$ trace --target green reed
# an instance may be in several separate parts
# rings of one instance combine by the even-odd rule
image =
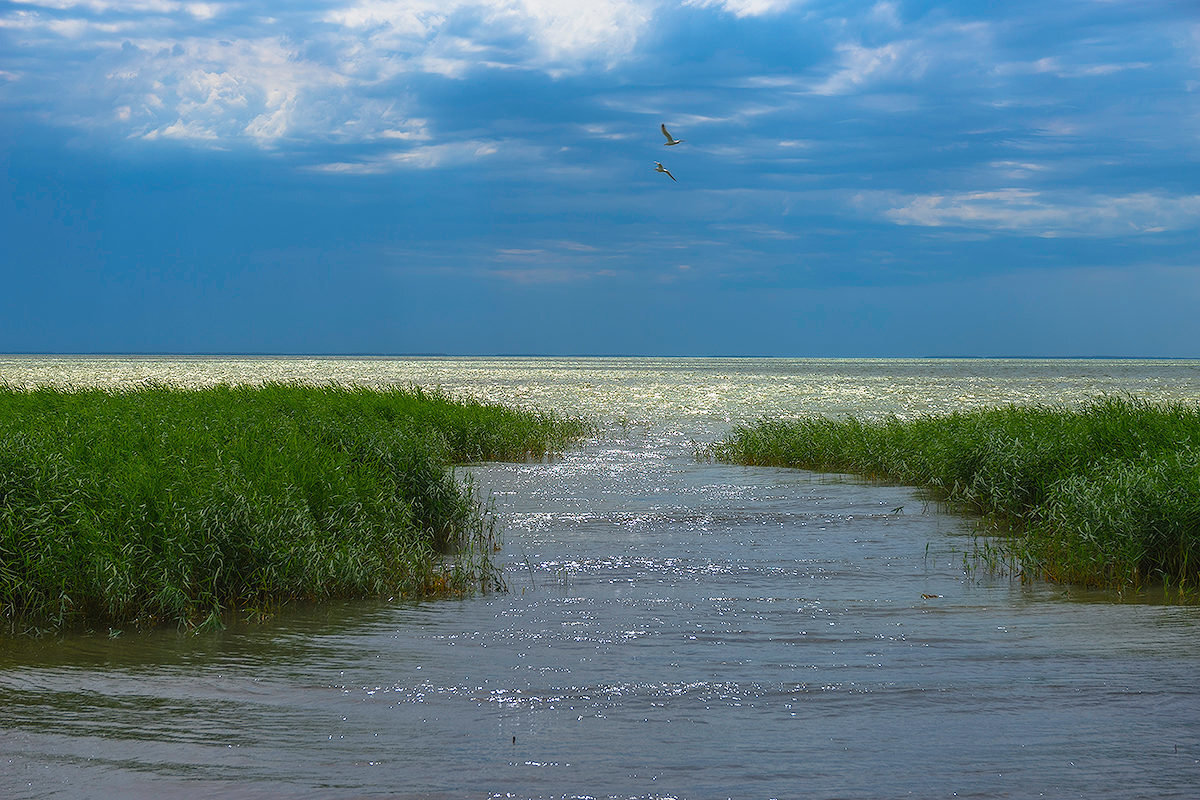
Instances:
[[[187,390],[156,386],[127,391],[0,388],[0,614],[11,631],[83,626],[218,623],[224,614],[241,610],[256,614],[285,602],[359,596],[423,596],[463,592],[500,581],[492,556],[497,548],[486,509],[450,466],[462,462],[540,458],[562,449],[589,431],[580,420],[449,397],[419,389],[378,389],[272,384]]]
[[[1156,405],[1133,398],[1104,397],[1078,408],[1046,406],[994,408],[903,421],[893,417],[878,421],[817,418],[762,422],[736,428],[727,439],[709,447],[706,456],[730,463],[783,466],[854,473],[870,478],[926,487],[945,499],[985,513],[994,524],[1013,533],[1002,540],[1006,552],[1027,576],[1124,590],[1160,581],[1183,594],[1193,593],[1200,575],[1200,407],[1182,404]]]

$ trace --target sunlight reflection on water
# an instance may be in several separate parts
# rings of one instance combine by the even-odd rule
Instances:
[[[12,385],[136,386],[149,381],[187,386],[272,380],[440,387],[453,394],[582,414],[601,422],[603,433],[553,462],[472,465],[479,487],[492,495],[504,533],[508,592],[443,603],[339,602],[200,637],[174,632],[10,642],[0,654],[0,797],[410,798],[443,797],[943,797],[1191,797],[1200,780],[1200,694],[1194,688],[1200,634],[1198,609],[1112,602],[1111,597],[963,572],[972,537],[970,522],[925,505],[912,490],[799,471],[696,463],[691,447],[765,414],[924,414],[1009,402],[1075,403],[1106,392],[1189,402],[1200,398],[1200,365],[1195,362],[652,359],[86,358],[0,357],[0,379]]]
[[[0,356],[0,381],[20,388],[36,385],[126,387],[155,383],[184,386],[281,381],[377,386],[417,385],[496,402],[583,414],[613,428],[626,424],[648,426],[669,439],[700,436],[760,417],[808,414],[907,417],[1010,403],[1079,403],[1103,394],[1133,394],[1155,401],[1200,399],[1200,361],[1183,360],[890,359],[677,359],[655,358],[478,358],[292,357]]]

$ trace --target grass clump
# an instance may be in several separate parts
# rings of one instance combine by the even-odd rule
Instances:
[[[1133,398],[1104,397],[1077,409],[1047,406],[993,408],[904,421],[893,417],[878,421],[815,419],[768,421],[736,428],[727,439],[709,447],[708,456],[731,463],[783,466],[842,472],[924,487],[943,498],[982,512],[1014,533],[1003,545],[1027,576],[1122,590],[1160,581],[1185,593],[1200,577],[1200,408],[1182,404],[1156,405]]]
[[[521,460],[559,450],[587,432],[581,421],[449,397],[417,389],[377,389],[270,384],[186,390],[155,386],[133,390],[0,389],[0,614],[12,631],[173,623],[188,625],[218,623],[224,613],[241,609],[256,613],[289,601],[362,596],[424,596],[462,592],[499,581],[491,525],[471,486],[455,477],[451,464],[483,460]]]

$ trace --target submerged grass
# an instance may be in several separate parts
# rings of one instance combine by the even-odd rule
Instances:
[[[854,473],[870,478],[927,487],[945,499],[976,509],[1013,534],[1004,538],[1002,548],[1027,576],[1121,590],[1161,582],[1182,597],[1194,597],[1200,576],[1200,407],[1181,404],[1157,405],[1133,398],[1104,397],[1081,408],[1012,406],[904,421],[894,418],[877,421],[818,418],[761,422],[735,429],[727,439],[711,446],[707,454],[716,460],[749,465],[771,465]]]
[[[133,390],[0,388],[0,614],[11,632],[174,623],[186,625],[218,624],[224,614],[239,610],[255,615],[285,602],[359,596],[424,596],[459,593],[499,582],[490,520],[470,484],[459,480],[450,466],[462,462],[540,458],[563,448],[588,431],[580,420],[449,397],[419,389],[378,389],[270,384],[258,387],[225,385],[195,390],[154,386]]]

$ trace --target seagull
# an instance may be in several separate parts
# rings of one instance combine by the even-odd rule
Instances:
[[[656,166],[655,168],[657,172],[664,173],[674,181],[678,182],[668,169],[664,167],[662,163],[655,161]]]
[[[661,131],[667,140],[663,146],[673,146],[685,141],[676,139],[666,130],[665,123],[661,125]]]

